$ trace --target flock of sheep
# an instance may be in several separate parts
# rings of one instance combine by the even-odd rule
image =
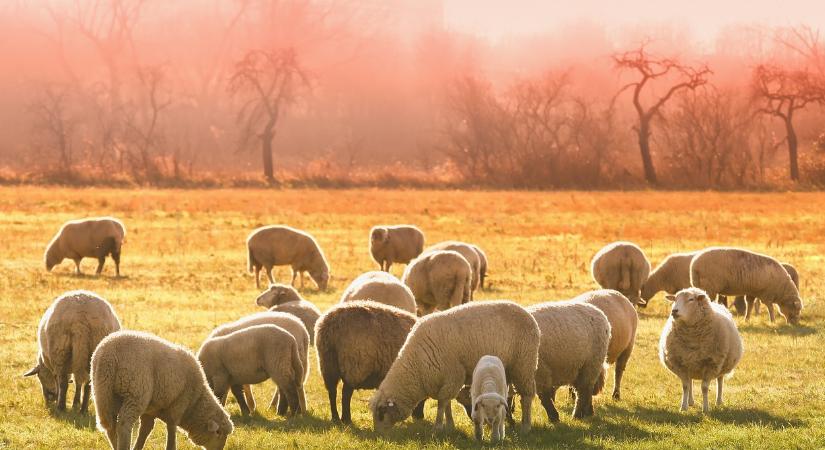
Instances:
[[[129,449],[133,425],[140,424],[134,449],[142,449],[157,417],[167,424],[167,449],[175,448],[175,429],[180,426],[194,443],[208,449],[222,449],[234,426],[223,406],[230,391],[245,416],[257,408],[251,386],[271,379],[278,388],[269,405],[285,416],[307,411],[304,386],[309,374],[308,347],[316,346],[320,373],[328,393],[332,421],[351,423],[351,398],[355,389],[377,389],[370,402],[375,430],[384,430],[410,416],[422,418],[426,398],[437,400],[436,429],[453,425],[451,401],[457,399],[475,424],[475,436],[481,440],[483,427],[489,423],[493,441],[504,438],[505,421],[513,424],[514,396],[520,396],[522,431],[531,429],[531,401],[537,395],[551,422],[560,420],[554,402],[557,389],[569,385],[575,398],[574,418],[594,415],[592,397],[604,389],[607,365],[615,366],[613,398],[619,401],[622,376],[634,347],[638,319],[635,307],[644,307],[657,292],[665,291],[673,305],[660,339],[659,352],[662,363],[680,379],[683,390],[681,410],[693,405],[692,380],[702,380],[703,410],[707,413],[709,381],[717,380],[717,405],[722,403],[723,378],[734,370],[743,353],[742,341],[723,296],[742,296],[736,301],[749,315],[760,300],[774,319],[773,304],[790,323],[798,323],[802,308],[796,270],[768,256],[733,248],[715,248],[669,256],[653,272],[641,248],[629,242],[616,242],[601,249],[592,260],[592,276],[602,288],[569,300],[542,303],[525,308],[511,301],[473,301],[474,291],[484,286],[488,259],[478,246],[450,240],[424,249],[424,234],[412,225],[374,227],[370,234],[369,249],[382,271],[367,272],[355,279],[343,294],[340,303],[322,313],[292,286],[306,272],[322,291],[328,288],[330,268],[320,246],[309,234],[282,225],[255,229],[247,239],[249,269],[258,284],[262,268],[271,283],[255,300],[265,310],[220,326],[210,333],[195,356],[190,350],[148,333],[124,330],[109,302],[87,290],[63,293],[45,312],[38,329],[39,351],[36,364],[25,376],[38,375],[45,400],[64,410],[70,376],[75,382],[74,406],[85,412],[92,393],[99,427],[115,450]],[[67,222],[48,245],[44,258],[48,271],[65,258],[73,259],[79,274],[82,257],[98,258],[98,275],[110,254],[119,273],[120,250],[126,230],[118,220],[107,217]],[[274,283],[272,267],[291,265],[292,285]],[[400,280],[387,272],[395,263],[408,264]],[[337,404],[338,383],[343,383],[340,416]]]

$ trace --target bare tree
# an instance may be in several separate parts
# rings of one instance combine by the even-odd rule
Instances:
[[[138,97],[129,109],[125,121],[126,135],[129,151],[129,161],[133,176],[137,178],[154,179],[160,175],[153,153],[157,150],[161,141],[161,136],[159,122],[161,113],[172,104],[171,96],[163,89],[164,77],[163,69],[158,66],[137,68],[137,77],[139,84]]]
[[[798,138],[794,125],[795,113],[805,108],[812,103],[825,103],[825,80],[812,73],[805,68],[799,69],[788,69],[771,64],[761,64],[754,69],[753,76],[753,82],[754,96],[764,104],[758,111],[781,119],[785,128],[789,158],[790,178],[794,181],[799,181],[798,152]]]
[[[633,105],[638,115],[639,124],[635,130],[638,135],[638,141],[646,182],[653,184],[658,183],[650,148],[651,126],[654,118],[659,115],[662,108],[677,92],[684,90],[693,90],[707,83],[708,76],[713,72],[705,65],[692,66],[684,64],[673,58],[662,58],[651,55],[646,51],[644,43],[637,49],[613,55],[614,64],[618,70],[631,70],[637,74],[638,80],[630,83],[621,88],[618,95],[628,89],[632,89],[632,99]],[[645,106],[642,99],[645,89],[649,87],[648,91],[652,91],[655,83],[660,80],[669,82],[662,96],[654,96],[652,104]]]
[[[35,145],[41,149],[50,159],[55,156],[57,161],[56,167],[61,174],[70,174],[73,169],[74,160],[73,149],[73,142],[75,126],[75,121],[68,113],[68,102],[69,96],[66,89],[50,86],[43,90],[41,95],[30,104],[30,110],[33,117],[33,136],[36,141]]]
[[[247,147],[256,137],[260,142],[264,175],[269,182],[274,181],[272,145],[279,119],[286,108],[292,105],[299,99],[301,88],[309,86],[309,78],[307,73],[299,63],[295,52],[291,47],[274,51],[253,50],[248,52],[245,57],[236,63],[227,88],[232,96],[245,96],[245,101],[236,118],[241,126],[241,147]]]

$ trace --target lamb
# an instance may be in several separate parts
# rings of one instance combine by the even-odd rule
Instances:
[[[296,316],[283,312],[266,311],[244,317],[236,321],[219,326],[210,333],[209,338],[224,336],[239,330],[253,326],[267,324],[279,326],[291,334],[297,343],[301,361],[304,367],[303,383],[307,380],[309,372],[308,357],[308,348],[310,344],[309,334],[304,324]],[[250,385],[243,385],[245,403],[239,402],[243,415],[255,410],[255,402]],[[277,406],[277,410],[280,415],[286,415],[287,403],[285,398],[277,391],[271,402],[271,407]],[[305,398],[304,391],[300,390],[299,395]]]
[[[350,402],[355,389],[374,389],[378,387],[392,365],[416,320],[415,315],[391,306],[371,301],[362,301],[358,300],[338,304],[326,312],[318,321],[316,338],[319,368],[328,394],[332,421],[351,424]],[[343,381],[342,400],[342,416],[339,417],[337,406],[337,389],[339,381]],[[413,413],[414,417],[423,418],[423,401]]]
[[[393,263],[407,264],[422,253],[424,242],[424,235],[422,231],[413,225],[400,225],[392,226],[385,225],[373,227],[370,232],[370,252],[373,258],[380,266],[380,270],[389,272]]]
[[[484,289],[484,285],[487,274],[488,262],[487,256],[485,252],[477,245],[471,244],[471,247],[475,250],[478,255],[479,259],[479,288]]]
[[[608,364],[614,365],[614,382],[613,399],[620,400],[621,396],[621,380],[630,356],[634,348],[638,323],[638,316],[636,310],[627,298],[616,290],[597,290],[582,294],[574,298],[573,301],[578,301],[592,305],[602,311],[610,324],[610,338],[608,346],[606,360]]]
[[[472,406],[471,416],[474,423],[474,431],[475,437],[478,441],[482,441],[483,425],[489,422],[491,429],[492,441],[497,442],[505,437],[505,420],[507,415],[508,405],[507,397],[508,391],[508,385],[506,379],[504,365],[498,357],[486,355],[480,359],[473,372],[471,388]]]
[[[737,296],[734,303],[739,314],[744,314],[746,319],[748,321],[754,312],[758,315],[760,301],[759,299],[751,296]],[[799,274],[795,267],[788,263],[782,263],[782,265],[788,273],[795,286],[799,289]],[[771,323],[775,322],[775,312],[772,304],[766,304]]]
[[[241,385],[260,383],[270,379],[277,385],[280,395],[285,396],[290,416],[306,411],[305,397],[302,395],[305,369],[297,342],[289,332],[278,326],[267,324],[250,326],[223,336],[208,338],[202,345],[197,356],[202,365],[207,381],[219,400],[224,403],[230,387],[242,410],[248,412]]]
[[[594,415],[592,397],[600,392],[604,386],[605,370],[604,365],[610,342],[610,324],[605,314],[599,309],[591,304],[569,300],[567,301],[548,302],[530,306],[527,310],[535,319],[541,331],[541,344],[539,350],[539,361],[536,373],[536,387],[539,398],[548,415],[548,419],[553,422],[559,422],[559,415],[554,404],[556,391],[560,386],[571,385],[577,394],[573,417],[582,418]]]
[[[305,300],[295,301],[282,304],[271,307],[269,311],[286,313],[291,314],[301,320],[309,333],[310,345],[314,345],[315,325],[321,314],[320,310],[312,303]]]
[[[397,278],[388,272],[372,271],[363,274],[356,278],[344,292],[341,298],[340,302],[344,302],[356,300],[370,300],[396,307],[415,314],[416,310],[416,304],[415,299],[411,290]]]
[[[92,257],[98,260],[96,275],[100,275],[104,265],[106,257],[110,255],[115,264],[115,270],[116,276],[120,276],[119,267],[120,263],[121,249],[125,236],[125,227],[119,220],[112,217],[99,217],[66,222],[60,229],[47,246],[44,257],[46,271],[51,272],[54,266],[61,263],[65,258],[72,259],[76,266],[76,274],[81,276],[80,261],[86,257]]]
[[[23,375],[27,377],[37,375],[41,384],[42,393],[47,404],[56,400],[58,410],[65,410],[69,378],[69,374],[73,375],[75,386],[73,408],[79,408],[82,413],[87,413],[90,393],[90,373],[92,353],[103,338],[121,328],[120,322],[109,302],[94,293],[87,291],[70,291],[59,296],[46,311],[41,319],[38,329],[38,342],[39,350],[36,365]]]
[[[406,267],[402,280],[410,289],[415,299],[419,316],[427,315],[435,309],[444,310],[470,301],[472,288],[472,269],[466,259],[460,254],[454,251],[434,251],[423,254],[414,260]]]
[[[92,387],[97,415],[97,428],[105,433],[113,450],[128,450],[134,423],[140,418],[140,428],[133,450],[141,450],[154,426],[154,418],[159,418],[167,424],[167,449],[176,449],[176,427],[180,426],[194,443],[209,450],[221,450],[234,428],[228,414],[221,406],[209,387],[202,367],[189,350],[147,333],[131,331],[117,331],[103,339],[92,356]]]
[[[450,403],[464,385],[472,382],[472,373],[479,359],[485,355],[498,356],[502,361],[509,380],[521,396],[522,413],[522,431],[529,432],[531,425],[531,404],[536,391],[536,374],[540,337],[539,328],[532,316],[520,306],[510,301],[486,301],[461,305],[446,311],[431,314],[418,320],[384,379],[370,401],[370,406],[376,430],[383,431],[409,416],[412,408],[427,397],[435,398],[438,402],[438,411],[435,426],[437,430],[442,429],[445,415],[449,428],[453,425]]]
[[[647,304],[640,298],[640,291],[650,272],[650,264],[642,250],[636,245],[630,242],[619,241],[609,244],[598,251],[591,262],[591,272],[594,280],[604,289],[613,289],[622,293],[635,305],[643,307]]]
[[[803,306],[798,290],[786,269],[772,257],[742,249],[725,247],[711,247],[696,254],[691,263],[691,282],[693,286],[703,290],[712,300],[718,295],[745,295],[761,299],[767,306],[777,302],[781,313],[790,324],[798,324]]]
[[[470,300],[473,300],[473,292],[478,288],[480,281],[480,275],[481,259],[478,252],[469,244],[457,241],[445,241],[433,245],[424,250],[424,254],[430,253],[436,251],[455,251],[465,258],[471,269],[471,285]]]
[[[274,283],[272,272],[273,266],[290,265],[292,269],[292,283],[294,287],[297,275],[301,274],[301,287],[303,287],[303,273],[307,271],[320,290],[327,290],[330,275],[328,262],[315,239],[307,233],[287,226],[274,225],[262,227],[255,230],[250,234],[247,240],[248,254],[248,271],[255,274],[256,287],[260,288],[260,272],[263,267],[270,283]]]
[[[691,287],[690,278],[690,262],[697,252],[688,252],[686,253],[675,253],[668,256],[651,272],[641,288],[641,299],[646,305],[659,291],[664,291],[668,294],[674,294],[679,291],[686,288]]]
[[[709,412],[708,397],[708,387],[711,380],[716,378],[717,386],[716,405],[722,405],[723,376],[731,374],[743,355],[743,343],[731,314],[723,305],[712,302],[707,294],[699,288],[686,288],[675,295],[668,295],[667,299],[673,302],[671,313],[663,329],[659,344],[659,353],[662,364],[679,377],[682,383],[682,393],[681,410],[685,411],[693,404],[692,379],[702,379],[703,413]]]

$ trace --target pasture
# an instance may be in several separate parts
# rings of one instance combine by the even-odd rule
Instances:
[[[668,253],[718,245],[744,246],[795,264],[800,273],[804,308],[801,327],[788,326],[782,318],[770,325],[765,312],[748,323],[737,316],[746,354],[734,375],[725,385],[726,405],[704,416],[696,406],[686,413],[678,412],[681,390],[678,380],[658,362],[657,343],[669,306],[660,292],[641,313],[638,341],[623,381],[623,399],[618,403],[603,393],[595,399],[596,417],[582,422],[570,418],[572,405],[565,391],[558,393],[562,423],[551,425],[536,400],[534,430],[525,436],[508,427],[504,446],[511,448],[643,449],[648,448],[822,448],[825,444],[825,247],[825,193],[687,193],[491,192],[371,190],[137,190],[4,187],[0,189],[0,380],[0,448],[108,448],[104,435],[94,429],[94,416],[53,412],[45,407],[37,380],[20,377],[36,359],[36,326],[43,312],[57,295],[69,289],[91,289],[111,301],[125,328],[145,330],[196,350],[213,327],[257,310],[254,280],[246,271],[245,240],[251,229],[266,224],[290,224],[316,236],[331,264],[330,290],[319,293],[307,278],[302,294],[324,311],[335,303],[348,283],[361,272],[377,269],[367,250],[369,227],[381,223],[414,223],[424,230],[428,244],[447,239],[460,239],[482,245],[490,260],[488,288],[475,299],[512,299],[524,305],[572,296],[597,287],[588,274],[590,258],[602,245],[615,240],[629,240],[641,245],[654,266]],[[431,429],[436,404],[428,401],[425,422],[406,420],[383,437],[374,433],[367,403],[371,391],[358,391],[353,400],[354,427],[336,426],[329,421],[329,409],[313,348],[307,394],[309,415],[288,420],[263,407],[275,388],[269,384],[254,387],[260,410],[244,419],[233,399],[226,404],[235,424],[227,449],[303,448],[476,448],[470,421],[457,404],[453,407],[458,430],[437,435]],[[96,215],[117,215],[127,226],[120,278],[114,278],[113,262],[108,259],[102,277],[91,276],[97,262],[84,260],[84,276],[76,277],[68,259],[48,274],[43,267],[43,248],[65,220]],[[160,448],[165,438],[165,426],[156,425],[148,448]],[[278,281],[289,281],[289,270],[285,267],[275,270]],[[178,437],[179,448],[193,448],[183,435]],[[400,276],[403,266],[393,266],[393,273]],[[608,395],[613,384],[611,371],[607,383]]]

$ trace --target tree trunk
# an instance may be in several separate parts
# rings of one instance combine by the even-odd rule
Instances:
[[[792,118],[789,113],[789,117],[785,119],[786,130],[788,146],[790,170],[790,177],[792,181],[797,182],[799,181],[798,154],[798,139],[793,126]]]
[[[643,164],[645,179],[649,184],[654,185],[658,184],[658,182],[653,163],[650,150],[650,119],[642,117],[640,117],[640,124],[638,132],[639,144],[641,156]]]
[[[270,131],[266,131],[261,135],[262,153],[262,159],[264,175],[268,182],[274,182],[273,164],[272,143],[274,136]]]

